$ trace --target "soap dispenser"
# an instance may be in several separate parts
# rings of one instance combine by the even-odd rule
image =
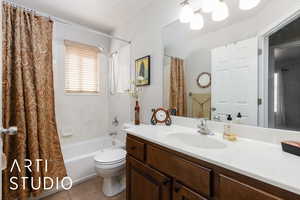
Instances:
[[[235,134],[233,134],[232,129],[232,116],[229,114],[227,117],[227,122],[224,126],[224,131],[223,138],[230,141],[236,141],[237,139],[237,138]]]
[[[237,114],[236,122],[237,124],[241,124],[242,122],[242,116],[240,112]]]
[[[224,138],[230,135],[231,134],[231,130],[232,118],[230,114],[228,115],[227,116],[227,122],[224,126],[224,132],[223,136]]]

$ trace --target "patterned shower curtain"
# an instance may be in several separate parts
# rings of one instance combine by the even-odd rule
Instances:
[[[44,177],[48,177],[54,179],[61,179],[66,176],[66,172],[57,131],[55,115],[52,60],[52,33],[53,23],[48,18],[44,17],[38,16],[21,8],[17,8],[7,3],[3,3],[3,20],[2,24],[3,32],[3,125],[6,129],[11,126],[18,126],[18,134],[15,136],[4,136],[4,152],[8,159],[8,164],[3,176],[3,196],[5,200],[12,199],[17,199],[22,200],[27,199],[30,195],[37,196],[43,192],[43,186],[38,187],[41,180],[43,185]],[[15,185],[10,182],[10,177],[18,177],[13,182],[18,184],[18,189],[14,191]],[[32,163],[30,169],[24,167],[31,161]],[[12,163],[17,161],[19,169]],[[28,177],[24,183],[21,177]],[[36,164],[39,158],[39,165]]]
[[[186,116],[187,112],[186,90],[185,81],[184,64],[184,60],[177,58],[173,58],[172,56],[171,60],[171,64],[170,83],[170,94],[169,103],[170,109],[176,109],[177,113],[176,115],[179,116]]]

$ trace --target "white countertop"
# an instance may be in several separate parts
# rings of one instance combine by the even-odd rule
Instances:
[[[280,145],[242,138],[238,138],[238,141],[234,142],[230,142],[222,138],[222,134],[217,133],[213,136],[202,136],[205,137],[209,137],[227,145],[222,149],[203,149],[196,147],[187,145],[177,141],[165,139],[166,137],[172,134],[179,133],[198,135],[197,129],[174,125],[169,127],[163,126],[142,125],[138,126],[130,125],[126,125],[124,131],[130,134],[179,152],[190,156],[219,166],[233,171],[259,180],[286,190],[300,195],[300,157],[287,153],[283,152]]]

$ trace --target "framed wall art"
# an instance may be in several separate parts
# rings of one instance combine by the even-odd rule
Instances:
[[[136,86],[145,86],[150,85],[150,74],[151,62],[151,58],[150,56],[146,56],[142,58],[136,60],[135,64],[136,80]]]

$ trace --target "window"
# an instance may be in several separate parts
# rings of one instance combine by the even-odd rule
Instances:
[[[99,57],[100,51],[98,48],[69,41],[65,41],[65,93],[99,93]]]

